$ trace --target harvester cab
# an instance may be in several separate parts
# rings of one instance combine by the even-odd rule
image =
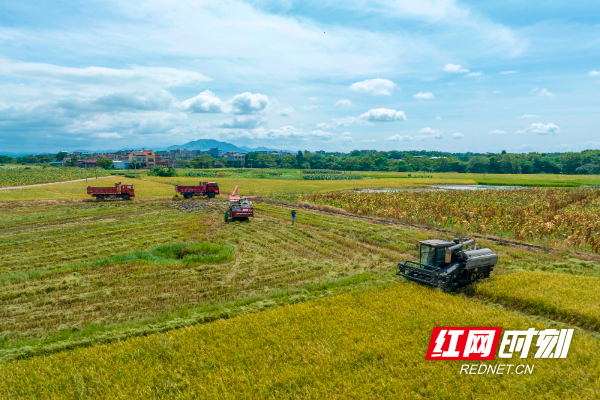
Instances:
[[[436,239],[422,241],[417,245],[420,251],[419,263],[408,260],[403,263],[399,263],[397,275],[402,276],[410,280],[439,288],[446,292],[450,292],[457,288],[461,287],[480,279],[489,277],[490,273],[498,260],[498,255],[488,248],[480,249],[473,239],[466,238],[462,240],[456,239],[449,241]]]

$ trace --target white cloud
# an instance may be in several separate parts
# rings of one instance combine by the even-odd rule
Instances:
[[[418,135],[414,138],[418,141],[423,141],[427,139],[434,139],[439,140],[444,138],[442,137],[444,137],[442,133],[436,133],[438,134],[426,135]]]
[[[406,141],[411,141],[414,139],[410,136],[406,135],[407,136],[403,136],[401,135],[397,134],[387,138],[386,140],[391,141],[405,142]]]
[[[81,84],[113,85],[136,84],[155,85],[165,87],[170,87],[186,85],[193,83],[208,81],[211,79],[197,72],[163,67],[151,67],[133,66],[128,69],[119,69],[100,67],[89,67],[81,68],[67,67],[50,64],[25,62],[16,62],[0,58],[0,75],[47,80],[57,82],[67,82]]]
[[[372,143],[376,142],[376,140],[370,139],[364,139],[360,142],[367,143]]]
[[[215,122],[214,125],[220,128],[233,129],[252,129],[257,127],[263,124],[264,122],[262,119],[252,116],[243,115],[243,116],[236,117],[230,120]]]
[[[451,135],[454,139],[462,139],[466,136],[465,135],[459,132],[456,132]]]
[[[307,111],[311,111],[319,108],[319,106],[317,105],[307,105],[303,106],[303,109]]]
[[[351,134],[351,133],[347,131],[348,132],[344,132],[343,131],[342,136],[350,136]]]
[[[316,123],[316,127],[320,129],[324,129],[328,130],[331,129],[335,129],[339,127],[347,127],[353,125],[359,125],[366,126],[373,125],[372,123],[360,118],[352,117],[344,117],[342,118],[333,118],[331,123]]]
[[[354,141],[355,140],[351,137],[351,133],[349,132],[344,132],[343,134],[342,132],[341,138],[342,142],[347,143],[353,143]]]
[[[519,72],[517,71],[504,71],[500,72],[500,74],[504,75],[511,74],[515,74]]]
[[[435,120],[442,120],[442,117],[441,116],[437,116],[436,115]]]
[[[407,119],[403,111],[398,111],[391,109],[379,108],[377,109],[372,109],[367,112],[360,115],[359,118],[374,122],[385,122],[401,120],[406,121]]]
[[[276,112],[281,116],[287,116],[291,115],[294,111],[294,108],[292,107],[285,107],[287,108],[280,109]]]
[[[600,76],[600,71],[593,70],[589,72],[589,76]]]
[[[489,134],[498,135],[502,135],[507,133],[506,131],[502,130],[493,130],[489,132]]]
[[[555,95],[547,90],[546,88],[541,89],[535,88],[529,93],[542,97],[554,97]]]
[[[342,106],[347,107],[352,105],[352,102],[350,100],[346,99],[341,99],[337,101],[336,100],[335,106]]]
[[[470,71],[467,69],[461,67],[463,66],[460,65],[448,63],[443,67],[443,71],[447,72],[456,73],[467,73]]]
[[[94,137],[105,139],[112,138],[110,139],[117,138],[122,138],[122,137],[119,133],[115,132],[101,132],[91,135]]]
[[[494,93],[492,94],[500,94],[504,92],[497,90],[492,92]]]
[[[113,93],[96,98],[92,103],[95,105],[105,107],[110,110],[119,109],[150,110],[160,110],[167,109],[174,105],[177,102],[170,92],[164,90],[146,94],[136,93]]]
[[[330,139],[334,135],[330,132],[329,132],[321,130],[313,130],[308,133],[308,137],[309,136],[317,139],[324,140]]]
[[[182,102],[180,106],[182,110],[187,111],[194,113],[222,113],[224,104],[213,92],[209,90],[205,90],[198,95],[192,98],[186,100]]]
[[[231,139],[267,140],[288,139],[309,139],[326,141],[332,138],[334,134],[322,130],[304,131],[303,129],[292,126],[285,126],[280,128],[274,129],[259,128],[248,130],[236,130],[226,133],[225,138]]]
[[[482,75],[482,72],[469,72],[471,73],[467,73],[466,76],[471,77],[477,77]]]
[[[398,86],[390,80],[386,79],[377,78],[375,79],[370,79],[360,82],[353,83],[348,89],[358,92],[362,92],[367,93],[373,95],[385,95],[389,96],[393,90],[397,89],[399,90]]]
[[[420,135],[421,134],[439,134],[443,133],[442,131],[435,129],[433,129],[429,127],[426,127],[419,130]]]
[[[420,92],[418,93],[413,95],[412,97],[419,100],[424,100],[433,99],[435,98],[433,94],[430,92]]]
[[[414,138],[419,141],[422,141],[426,139],[443,139],[443,132],[439,130],[430,128],[431,127],[426,127],[419,130],[419,135],[418,135]]]
[[[311,101],[318,101],[318,98],[316,97],[309,97],[308,100]]]
[[[541,135],[556,135],[560,132],[560,128],[556,125],[552,123],[545,124],[541,123],[534,123],[524,130],[517,131],[516,133],[533,133]]]
[[[538,116],[537,115],[529,114],[525,114],[523,115],[522,115],[518,118],[538,118]]]
[[[249,92],[247,92],[234,96],[230,103],[232,109],[232,113],[237,114],[252,114],[260,112],[264,110],[268,104],[268,96],[259,93],[253,94]]]
[[[342,118],[334,118],[332,119],[333,123],[337,126],[350,126],[354,124],[365,125],[372,125],[369,123],[367,123],[360,119],[355,117],[344,117]]]

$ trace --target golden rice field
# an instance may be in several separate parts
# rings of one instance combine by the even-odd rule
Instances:
[[[585,277],[568,274],[559,274],[537,271],[529,271],[527,272],[503,275],[477,285],[473,289],[474,295],[506,306],[510,308],[522,310],[530,314],[535,314],[562,321],[600,332],[600,305],[598,291],[600,284],[600,277]]]
[[[547,238],[563,242],[571,246],[600,251],[600,190],[589,188],[558,188],[546,189],[537,188],[524,190],[492,190],[470,191],[455,190],[441,191],[408,191],[389,193],[336,193],[318,194],[308,198],[312,202],[344,209],[352,213],[382,217],[408,223],[451,228],[461,231],[512,237],[522,240],[536,240]]]
[[[433,326],[499,326],[514,329],[543,328],[549,326],[537,320],[481,304],[459,296],[450,296],[412,284],[400,283],[382,289],[360,290],[337,296],[160,334],[136,338],[108,345],[102,345],[0,365],[3,383],[0,387],[0,398],[100,398],[123,399],[175,398],[214,399],[327,398],[470,399],[474,398],[499,399],[531,398],[542,399],[594,399],[600,395],[600,384],[598,380],[600,341],[584,331],[576,330],[567,359],[497,359],[486,364],[534,364],[534,373],[530,375],[459,375],[461,361],[424,361]]]
[[[160,197],[171,198],[175,193],[173,185],[137,179],[129,178],[122,176],[116,176],[94,180],[64,183],[35,187],[30,187],[0,191],[0,202],[29,201],[49,200],[58,201],[83,200],[95,201],[93,197],[87,194],[87,187],[114,187],[115,183],[120,182],[133,184],[136,195],[135,199],[144,199]]]
[[[143,177],[133,181],[141,201],[73,202],[29,201],[85,198],[85,182],[0,192],[0,375],[0,398],[210,398],[437,398],[600,398],[599,332],[600,270],[599,256],[576,254],[572,250],[544,251],[479,241],[499,254],[500,261],[490,279],[452,296],[395,278],[396,263],[417,257],[414,242],[446,236],[415,228],[390,225],[299,209],[295,226],[291,225],[289,208],[255,202],[256,215],[250,222],[224,223],[225,195],[214,200],[173,201],[173,183],[193,183],[200,179]],[[504,225],[503,236],[517,235],[512,227],[525,218],[550,218],[559,227],[570,225],[574,232],[592,224],[599,190],[581,188],[515,191],[511,201],[503,191],[457,192],[458,198],[451,192],[405,192],[384,194],[404,199],[405,209],[385,202],[360,203],[377,194],[321,193],[330,190],[351,190],[356,183],[410,185],[422,178],[366,179],[355,181],[293,181],[289,187],[287,180],[216,178],[225,194],[239,183],[245,195],[313,194],[316,201],[337,207],[365,206],[364,214],[395,218],[393,212],[418,210],[406,216],[415,218],[443,212],[415,200],[432,195],[447,216],[460,206],[469,210],[444,222],[456,227],[460,217],[472,224],[476,215]],[[557,360],[496,360],[488,363],[536,364],[533,375],[460,376],[460,362],[431,362],[423,359],[434,326],[500,326],[509,329],[577,327],[568,358]],[[559,239],[556,232],[535,233],[527,239],[539,244],[547,237]],[[347,203],[330,204],[322,199],[336,199]],[[496,213],[486,214],[485,201]],[[459,225],[464,232],[477,225]],[[433,219],[414,221],[433,224]],[[570,242],[584,248],[590,244]]]
[[[332,181],[306,180],[261,179],[243,178],[219,178],[161,177],[147,177],[146,179],[158,182],[183,185],[194,185],[203,180],[208,181],[214,181],[218,183],[222,194],[228,195],[234,190],[235,186],[239,186],[238,190],[242,195],[251,196],[271,196],[295,194],[306,194],[330,192],[369,188],[394,188],[425,187],[430,184],[452,183],[457,184],[473,184],[475,181],[460,179],[412,179],[390,178]]]
[[[295,227],[290,225],[288,208],[257,204],[255,217],[248,223],[223,223],[224,203],[219,201],[154,201],[140,203],[122,202],[63,204],[5,207],[0,219],[4,229],[0,233],[0,286],[0,359],[12,359],[189,325],[291,302],[308,300],[351,287],[393,281],[396,262],[416,258],[414,242],[431,237],[430,233],[410,228],[399,228],[300,210]],[[600,264],[555,253],[533,252],[506,246],[490,245],[503,259],[497,271],[544,270],[600,277]],[[155,253],[166,245],[186,242],[214,244],[231,250],[233,257],[213,263],[190,264],[178,259],[157,257]]]
[[[29,167],[5,166],[0,168],[0,187],[5,187],[46,183],[82,179],[86,178],[86,173],[85,169],[74,167],[68,167],[64,168],[58,167]],[[95,173],[93,169],[88,170],[89,177],[102,176],[107,176],[112,173],[99,167]]]

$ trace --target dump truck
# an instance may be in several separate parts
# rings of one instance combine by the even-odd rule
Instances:
[[[117,182],[114,187],[87,187],[87,194],[96,197],[96,201],[103,201],[108,198],[121,198],[124,200],[129,200],[135,196],[134,188],[133,184],[122,184],[121,182]]]
[[[451,241],[436,239],[420,241],[417,245],[420,256],[419,262],[407,260],[403,263],[399,263],[397,274],[407,279],[438,288],[446,292],[450,292],[458,288],[463,287],[480,279],[489,278],[491,272],[498,261],[498,255],[488,248],[479,248],[474,239],[467,238],[461,239],[456,238]]]
[[[206,196],[209,198],[213,198],[220,193],[219,188],[217,182],[200,182],[198,186],[184,186],[176,185],[175,188],[176,193],[182,194],[184,198],[189,199],[195,196]]]
[[[237,190],[239,186],[236,186],[230,197],[228,212],[228,216],[234,220],[247,220],[254,215],[253,208],[253,204],[245,198],[236,195]]]

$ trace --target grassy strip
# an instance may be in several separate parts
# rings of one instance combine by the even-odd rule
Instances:
[[[79,349],[74,351],[7,363],[0,366],[3,383],[0,387],[0,398],[103,398],[120,399],[165,398],[232,399],[308,398],[403,398],[470,399],[474,397],[499,399],[532,398],[541,399],[596,398],[600,392],[600,383],[596,378],[600,368],[600,361],[596,356],[599,341],[580,331],[575,332],[567,359],[507,359],[497,359],[484,364],[535,364],[534,373],[530,375],[460,375],[461,361],[435,362],[423,360],[434,326],[499,326],[511,329],[546,328],[532,319],[488,307],[458,296],[450,296],[412,284],[397,284],[390,287],[351,292],[337,296],[274,309],[146,337],[139,337],[116,343]]]
[[[511,308],[557,320],[600,332],[600,294],[598,290],[600,283],[600,278],[578,276],[567,274],[540,272],[535,271],[516,273],[499,276],[469,288],[467,293]]]
[[[40,340],[24,340],[10,343],[7,336],[0,336],[0,361],[4,362],[14,360],[49,354],[67,350],[121,340],[136,336],[144,336],[155,333],[166,332],[171,330],[233,317],[244,314],[262,311],[274,307],[302,302],[330,296],[353,290],[368,288],[375,286],[385,285],[392,282],[394,278],[386,274],[363,273],[353,276],[320,283],[311,283],[295,287],[273,290],[267,295],[239,300],[231,302],[225,302],[193,308],[185,308],[175,313],[165,313],[154,317],[136,321],[104,325],[92,324],[76,331],[61,332]]]
[[[138,251],[104,258],[90,262],[82,262],[51,269],[41,270],[30,270],[12,274],[0,275],[0,283],[11,281],[25,281],[35,279],[41,279],[64,273],[72,272],[83,269],[98,268],[104,268],[121,264],[135,262],[143,262],[158,265],[172,265],[177,262],[182,263],[187,266],[192,266],[205,263],[218,263],[230,260],[235,256],[232,248],[226,245],[220,244],[186,242],[188,243],[181,243],[161,245],[150,251]]]

